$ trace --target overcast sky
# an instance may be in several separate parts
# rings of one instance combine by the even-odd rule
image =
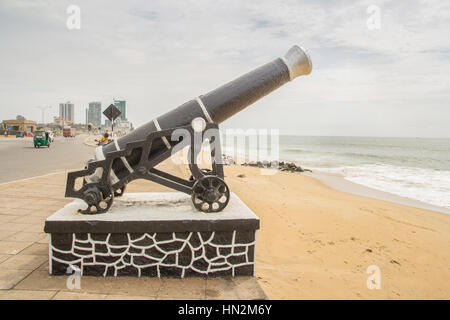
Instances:
[[[236,1],[88,1],[0,0],[0,119],[10,119],[21,113],[28,119],[40,120],[41,114],[37,106],[53,106],[45,115],[49,122],[58,111],[58,103],[70,100],[75,104],[76,122],[85,122],[85,109],[90,101],[101,101],[104,108],[114,99],[126,99],[129,119],[137,126],[199,95],[207,92],[249,71],[284,54],[292,45],[297,44],[309,49],[314,67],[311,75],[298,78],[269,95],[223,124],[230,128],[279,128],[282,133],[309,135],[332,135],[450,137],[450,1]],[[69,30],[66,23],[70,15],[66,12],[69,5],[77,5],[81,11],[81,29]],[[366,21],[374,15],[370,5],[380,8],[380,29],[369,28]]]

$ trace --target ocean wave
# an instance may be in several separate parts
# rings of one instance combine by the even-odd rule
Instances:
[[[375,189],[395,194],[400,196],[418,200],[427,203],[447,208],[450,208],[450,171],[437,170],[412,167],[405,167],[382,164],[372,164],[374,165],[346,166],[331,168],[313,168],[314,170],[343,176],[347,180]]]
[[[314,143],[303,138],[291,138],[287,143],[279,145],[279,153],[270,153],[267,149],[245,150],[245,148],[224,147],[224,152],[237,158],[247,158],[251,153],[254,161],[261,160],[278,160],[291,161],[305,168],[341,175],[348,180],[372,188],[442,207],[450,208],[450,158],[447,150],[450,150],[450,144],[448,140],[437,141],[420,139],[358,138],[315,138]],[[349,148],[349,142],[357,142]],[[329,146],[326,144],[332,140],[333,144]]]
[[[428,168],[432,167],[438,170],[447,170],[450,166],[450,159],[436,159],[432,157],[408,155],[407,156],[399,154],[379,154],[364,152],[346,152],[324,151],[310,151],[302,149],[290,148],[288,149],[282,149],[280,155],[282,157],[296,158],[297,161],[305,162],[304,161],[315,163],[319,160],[320,165],[333,167],[337,164],[369,164],[388,163],[402,166],[418,166],[424,168]],[[293,156],[290,154],[297,154],[297,156]]]

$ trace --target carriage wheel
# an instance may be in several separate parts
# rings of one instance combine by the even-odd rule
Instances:
[[[227,205],[229,201],[230,197],[230,192],[228,187],[224,180],[216,176],[205,176],[196,181],[193,187],[191,196],[194,205],[197,210],[204,212],[219,212],[223,210]]]
[[[114,193],[111,188],[103,187],[99,187],[95,186],[93,187],[89,187],[84,193],[84,200],[88,205],[87,209],[83,210],[80,209],[79,212],[86,214],[97,214],[104,213],[108,211],[112,205],[114,197]]]

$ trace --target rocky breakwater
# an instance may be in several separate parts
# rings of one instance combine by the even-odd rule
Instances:
[[[266,168],[277,169],[281,171],[296,172],[313,172],[309,169],[306,169],[292,162],[276,161],[252,161],[250,162],[246,162],[241,164],[242,166],[246,166],[262,168]]]

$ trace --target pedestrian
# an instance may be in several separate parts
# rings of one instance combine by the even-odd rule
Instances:
[[[105,132],[103,136],[102,136],[98,142],[99,142],[99,145],[104,145],[108,143],[109,141],[109,136],[108,132]]]

